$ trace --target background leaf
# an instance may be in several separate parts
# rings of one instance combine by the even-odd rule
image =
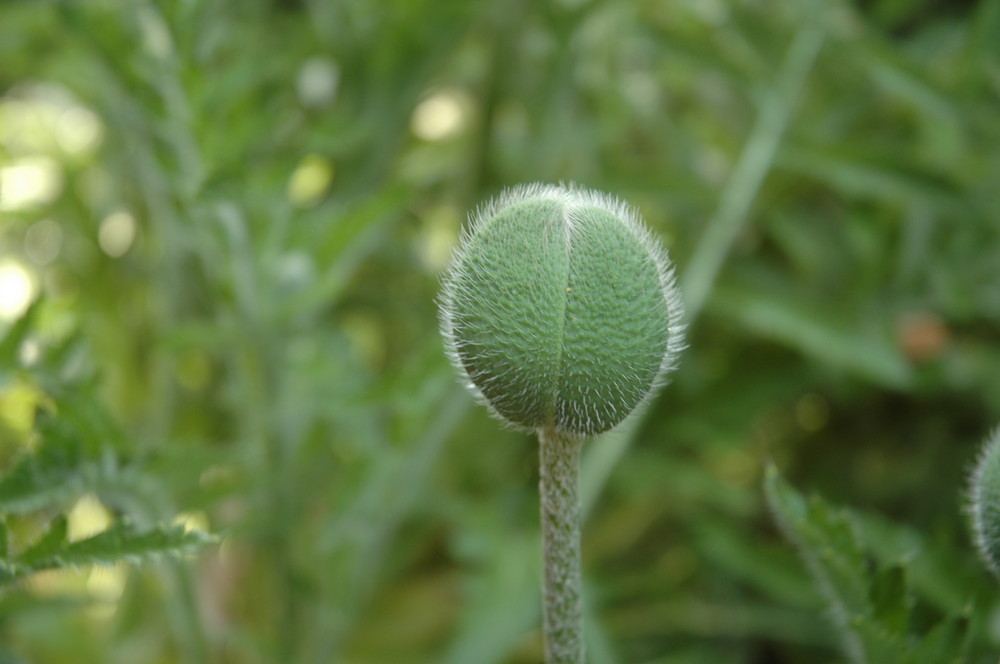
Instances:
[[[833,620],[840,634],[844,653],[853,662],[875,664],[901,661],[919,663],[938,661],[963,662],[967,638],[954,619],[944,618],[925,635],[913,633],[911,622],[915,620],[914,602],[906,580],[906,565],[897,564],[874,569],[869,562],[869,546],[860,539],[850,515],[843,511],[837,512],[816,496],[807,501],[779,477],[772,465],[768,470],[765,487],[769,505],[786,534],[797,546],[818,587],[822,590]]]
[[[970,545],[961,497],[979,442],[1000,420],[1000,227],[997,4],[882,0],[552,2],[305,0],[0,2],[0,508],[7,532],[6,578],[61,516],[69,537],[60,554],[102,532],[123,532],[116,545],[171,549],[174,524],[225,536],[223,543],[133,566],[82,565],[27,574],[0,594],[0,657],[41,663],[154,664],[491,661],[506,664],[538,663],[536,442],[500,428],[457,386],[441,347],[435,301],[441,272],[469,211],[508,185],[571,180],[633,203],[670,252],[690,305],[688,346],[669,384],[640,416],[584,449],[584,568],[590,648],[594,662],[843,662],[825,597],[774,520],[759,489],[770,459],[792,483],[826,499],[804,500],[780,482],[772,490],[827,574],[838,580],[837,600],[868,626],[847,626],[854,639],[906,661],[996,662],[1000,589],[981,567]]]

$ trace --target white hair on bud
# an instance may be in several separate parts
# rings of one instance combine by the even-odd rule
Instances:
[[[986,439],[970,474],[966,510],[970,518],[975,543],[981,559],[992,572],[1000,577],[1000,471],[1000,461],[997,457],[1000,453],[1000,427],[997,427]],[[986,495],[990,479],[997,483],[992,496]],[[991,461],[994,478],[986,477],[991,469]]]

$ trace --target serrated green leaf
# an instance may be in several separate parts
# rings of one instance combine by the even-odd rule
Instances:
[[[820,497],[814,497],[807,502],[799,493],[781,479],[774,467],[768,467],[765,486],[768,503],[787,537],[796,544],[803,559],[828,603],[846,654],[852,662],[871,664],[893,661],[884,659],[899,648],[898,640],[877,621],[870,603],[870,579],[865,556],[851,524],[842,512],[835,513]]]
[[[62,560],[68,565],[111,564],[123,561],[132,563],[162,556],[173,556],[191,553],[201,547],[216,541],[215,537],[207,533],[194,530],[186,531],[181,527],[162,527],[143,532],[137,532],[129,525],[123,522],[118,522],[108,529],[92,537],[70,544],[61,555]]]
[[[70,543],[66,541],[65,518],[59,517],[49,532],[40,542],[17,558],[14,572],[16,576],[44,569],[94,565],[112,565],[120,562],[137,563],[164,556],[173,556],[191,553],[203,546],[217,541],[213,535],[197,531],[186,531],[180,527],[163,527],[139,533],[128,523],[119,521],[101,533],[79,541]]]
[[[907,568],[898,562],[875,572],[869,562],[868,548],[859,536],[849,511],[832,507],[822,499],[815,496],[807,500],[781,479],[774,467],[768,467],[765,483],[767,500],[777,520],[790,540],[796,544],[803,559],[828,602],[841,636],[844,649],[850,661],[860,664],[951,664],[964,661],[963,643],[969,630],[958,621],[947,620],[936,626],[923,640],[909,632],[913,603],[907,583]]]
[[[787,536],[797,544],[803,557],[827,599],[832,602],[839,621],[846,624],[855,616],[863,614],[867,603],[866,565],[864,555],[849,524],[841,515],[833,515],[823,501],[817,497],[807,501],[779,477],[775,469],[769,468],[766,480],[767,497],[771,508]]]
[[[65,515],[60,514],[52,521],[47,532],[33,545],[16,557],[16,563],[29,568],[34,567],[40,567],[39,562],[53,557],[66,548],[67,544],[68,523]]]
[[[128,442],[122,430],[106,407],[98,399],[98,388],[96,384],[73,385],[70,389],[54,389],[55,407],[49,417],[39,419],[39,428],[42,435],[51,438],[59,438],[63,441],[82,448],[88,458],[97,458],[110,449],[120,453],[127,452]]]
[[[0,510],[9,513],[23,513],[57,503],[82,490],[88,466],[80,447],[64,436],[43,435],[43,439],[37,452],[25,455],[0,483]],[[51,414],[40,414],[39,419],[52,418]]]
[[[40,437],[38,449],[33,453],[25,454],[6,477],[0,480],[0,510],[11,513],[22,513],[61,503],[91,487],[100,480],[107,480],[118,468],[120,456],[126,446],[125,437],[110,415],[90,390],[78,389],[73,393],[59,394],[53,409],[41,409],[36,416],[35,426]]]
[[[969,600],[968,594],[970,587],[976,581],[966,580],[961,582],[954,573],[964,560],[959,552],[933,545],[922,532],[910,525],[892,522],[880,514],[852,512],[852,521],[857,527],[857,532],[871,554],[884,565],[898,564],[901,560],[906,562],[907,582],[922,599],[930,601],[937,609],[945,613],[956,614],[964,609]],[[921,555],[914,555],[918,550]]]

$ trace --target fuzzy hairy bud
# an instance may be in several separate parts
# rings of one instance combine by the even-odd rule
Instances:
[[[1000,427],[986,441],[972,475],[970,484],[969,501],[973,533],[979,553],[989,569],[1000,577]]]
[[[611,196],[577,187],[530,184],[509,189],[474,213],[445,275],[440,304],[441,329],[451,359],[472,392],[502,420],[518,428],[534,430],[548,429],[574,435],[593,435],[616,427],[662,385],[683,344],[682,307],[669,258],[634,210]]]

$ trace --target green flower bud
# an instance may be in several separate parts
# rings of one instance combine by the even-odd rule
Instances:
[[[1000,577],[1000,429],[996,429],[984,446],[972,475],[970,490],[970,509],[972,520],[972,527],[977,547],[982,558],[990,570]]]
[[[683,343],[682,307],[670,262],[666,253],[630,207],[603,193],[572,187],[531,184],[511,188],[475,212],[446,273],[440,303],[441,328],[450,357],[472,392],[500,419],[516,427],[533,430],[549,429],[572,435],[593,435],[613,428],[653,395],[673,366]]]

